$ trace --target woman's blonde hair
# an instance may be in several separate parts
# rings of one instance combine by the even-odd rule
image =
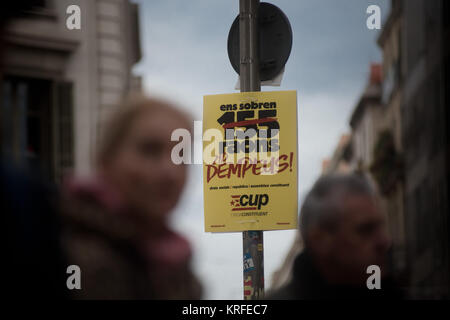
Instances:
[[[103,165],[107,163],[110,158],[114,156],[115,152],[119,149],[124,138],[127,134],[132,126],[135,122],[136,118],[145,113],[150,112],[154,113],[161,112],[168,113],[183,120],[185,123],[185,128],[191,131],[191,117],[186,113],[180,110],[170,103],[166,101],[154,98],[152,98],[139,94],[133,94],[125,99],[118,107],[116,112],[114,112],[106,122],[99,141],[96,159],[96,165]]]

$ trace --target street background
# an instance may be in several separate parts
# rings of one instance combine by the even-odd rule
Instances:
[[[298,90],[299,202],[321,173],[323,159],[331,154],[342,133],[348,131],[348,122],[353,108],[366,84],[370,62],[381,62],[381,52],[375,42],[380,30],[369,30],[366,26],[367,17],[366,10],[370,4],[380,5],[383,21],[389,13],[390,1],[362,1],[358,0],[342,1],[297,1],[278,0],[270,2],[279,7],[287,15],[293,31],[293,48],[285,69],[285,73],[280,87],[261,87],[262,91],[271,90]],[[227,39],[229,30],[239,11],[239,1],[198,1],[136,1],[140,6],[141,35],[143,58],[133,71],[143,77],[143,89],[152,95],[160,96],[173,101],[193,114],[195,120],[202,120],[203,95],[236,92],[235,87],[238,77],[230,64],[227,52]],[[191,165],[189,181],[183,197],[173,218],[175,227],[190,239],[194,247],[194,266],[205,287],[205,298],[216,299],[242,299],[242,233],[212,234],[204,233],[203,218],[202,171],[200,165]],[[273,272],[279,268],[292,245],[296,231],[282,231],[264,232],[264,261],[266,288],[270,288]]]

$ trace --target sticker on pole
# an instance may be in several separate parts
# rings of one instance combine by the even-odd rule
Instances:
[[[298,188],[297,159],[297,106],[296,91],[278,91],[276,92],[250,92],[204,96],[203,125],[203,171],[205,226],[206,232],[237,232],[251,230],[274,230],[295,229],[297,225],[297,193]]]
[[[252,258],[250,254],[248,253],[247,252],[244,256],[243,264],[244,268],[244,271],[247,272],[252,270],[255,269],[254,263]]]

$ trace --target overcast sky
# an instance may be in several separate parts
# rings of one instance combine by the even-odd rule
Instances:
[[[299,202],[320,174],[322,160],[331,155],[341,135],[349,130],[348,121],[352,110],[366,84],[370,62],[381,62],[381,53],[375,42],[379,31],[366,29],[366,9],[370,4],[380,5],[382,21],[386,19],[389,8],[389,0],[297,0],[274,0],[270,2],[279,7],[289,18],[293,32],[293,48],[286,67],[281,87],[263,87],[262,90],[297,90],[298,100],[299,164]],[[234,89],[238,77],[231,66],[227,53],[227,38],[230,26],[238,14],[239,0],[165,0],[157,1],[133,0],[140,4],[141,34],[143,58],[133,71],[144,78],[144,89],[148,94],[163,97],[190,111],[196,121],[202,119],[203,95],[239,92]],[[202,172],[200,165],[191,165],[190,179],[183,198],[174,214],[174,226],[190,239],[194,250],[194,266],[205,287],[205,298],[216,299],[242,299],[242,233],[210,234],[203,232],[203,215]],[[295,231],[271,231],[264,234],[266,288],[268,287],[273,273],[283,260],[295,236]]]

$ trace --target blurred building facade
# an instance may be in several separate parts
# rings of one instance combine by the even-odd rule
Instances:
[[[435,298],[450,297],[450,266],[449,262],[450,250],[450,215],[448,202],[450,182],[449,167],[449,103],[450,59],[449,47],[450,31],[449,18],[450,2],[443,0],[428,1],[422,0],[407,1],[393,1],[393,8],[398,7],[401,22],[400,29],[401,39],[400,70],[402,135],[405,183],[404,203],[405,207],[405,225],[407,248],[407,264],[410,272],[411,294],[414,297]]]
[[[449,45],[450,41],[449,16],[450,2],[442,0],[391,0],[391,10],[377,40],[383,54],[382,64],[371,64],[368,83],[350,118],[351,134],[342,136],[331,158],[322,161],[323,174],[357,172],[365,174],[377,188],[381,196],[383,205],[388,217],[388,226],[393,242],[391,260],[392,271],[400,280],[409,298],[425,298],[430,299],[450,297],[450,214],[448,205],[450,180],[449,168],[450,164],[449,129],[448,115],[450,94],[449,82],[450,76]],[[296,240],[287,258],[274,277],[273,287],[278,287],[287,277],[279,274],[290,272],[291,254],[301,250],[300,242]]]
[[[3,98],[1,111],[2,125],[2,153],[17,162],[40,170],[46,177],[59,182],[65,172],[74,170],[78,174],[86,174],[90,171],[101,124],[121,98],[139,85],[139,79],[135,79],[131,72],[131,67],[141,59],[138,20],[138,6],[127,0],[43,0],[34,2],[35,6],[9,24],[5,38],[7,48],[4,60]],[[72,14],[66,10],[71,5],[78,5],[80,9],[81,29],[68,30],[65,22]]]
[[[322,174],[326,174],[334,172],[349,173],[352,169],[350,165],[351,153],[350,155],[351,149],[351,135],[349,134],[342,135],[336,148],[331,158],[323,160],[322,165]]]
[[[376,65],[372,65],[369,84],[355,108],[350,121],[352,132],[350,156],[345,158],[351,170],[364,173],[375,183],[382,198],[384,208],[388,215],[388,227],[393,241],[391,266],[395,274],[405,281],[407,292],[411,298],[448,298],[450,285],[449,275],[450,269],[449,261],[450,249],[448,200],[449,196],[449,145],[448,141],[449,63],[448,41],[449,37],[448,14],[449,8],[448,2],[436,0],[431,1],[417,0],[407,1],[393,0],[391,10],[378,39],[378,43],[383,52],[382,81],[373,83]]]
[[[376,145],[372,145],[375,156],[371,165],[370,171],[376,182],[388,216],[388,226],[392,240],[392,255],[391,268],[398,278],[404,278],[408,283],[406,253],[406,243],[405,224],[406,220],[404,206],[404,188],[405,182],[403,156],[404,150],[402,140],[402,106],[401,101],[403,93],[401,79],[401,68],[403,47],[401,29],[402,31],[401,3],[397,1],[392,1],[391,11],[378,38],[378,43],[383,53],[382,71],[383,77],[381,102],[384,109],[382,127],[378,134]],[[407,282],[402,284],[407,287]]]

